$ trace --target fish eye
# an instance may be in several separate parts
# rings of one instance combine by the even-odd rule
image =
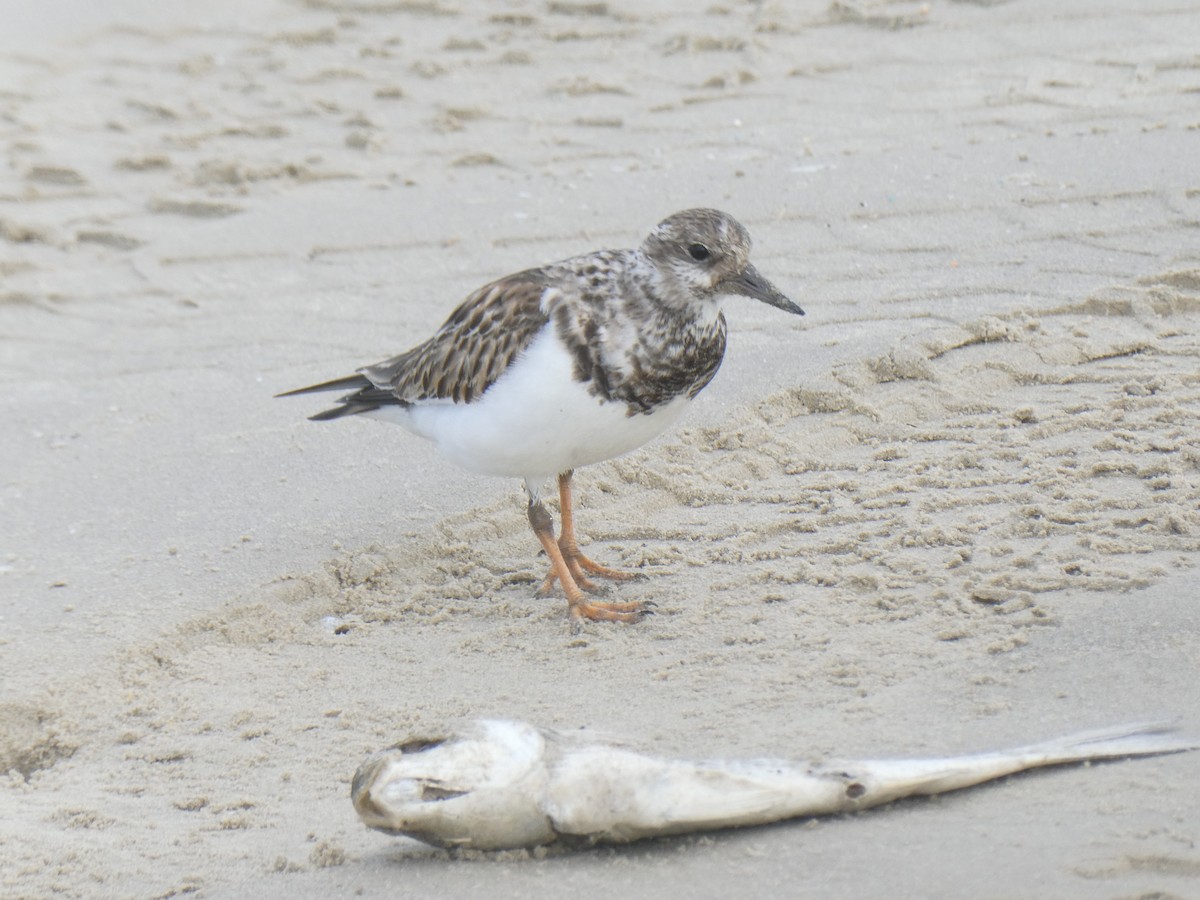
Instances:
[[[704,261],[710,257],[710,251],[706,246],[700,243],[693,243],[688,245],[687,250],[692,259],[698,261]]]

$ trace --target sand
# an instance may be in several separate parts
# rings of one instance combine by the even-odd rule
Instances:
[[[633,3],[318,0],[173,9],[126,0],[98,7],[61,1],[12,16],[0,41],[0,405],[0,667],[0,892],[7,896],[654,896],[1187,897],[1200,892],[1200,753],[1033,774],[974,791],[835,819],[578,853],[451,855],[363,829],[348,802],[349,780],[360,759],[410,731],[489,714],[620,735],[660,754],[833,756],[931,755],[1021,743],[1083,728],[1168,717],[1200,735],[1196,560],[1200,558],[1200,178],[1196,175],[1199,6],[1081,2]],[[271,395],[375,361],[419,341],[469,289],[503,273],[603,246],[630,246],[664,215],[695,204],[727,208],[752,230],[757,266],[809,312],[803,320],[733,298],[725,367],[679,428],[631,456],[579,472],[579,525],[593,556],[651,576],[614,594],[653,598],[659,614],[638,626],[569,628],[564,602],[532,596],[543,573],[517,484],[459,474],[416,438],[374,422],[307,423],[313,402]]]

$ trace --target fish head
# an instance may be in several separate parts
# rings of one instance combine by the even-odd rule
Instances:
[[[366,759],[357,771],[352,782],[351,799],[362,822],[373,829],[411,837],[434,846],[489,849],[537,846],[555,841],[557,835],[539,804],[548,778],[545,737],[538,729],[523,723],[484,719],[463,732],[429,737],[413,737]]]

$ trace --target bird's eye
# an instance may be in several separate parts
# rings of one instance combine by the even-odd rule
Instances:
[[[708,259],[710,255],[709,249],[704,245],[700,243],[692,243],[686,248],[689,254],[695,261],[702,261]]]

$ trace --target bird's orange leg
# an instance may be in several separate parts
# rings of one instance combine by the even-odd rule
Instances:
[[[609,580],[632,580],[644,577],[642,573],[621,571],[604,566],[586,557],[579,549],[576,536],[573,509],[572,481],[573,470],[559,475],[560,511],[562,522],[562,531],[557,543],[566,564],[578,587],[593,593],[599,593],[604,590],[589,578],[589,574]],[[554,583],[559,577],[553,566],[538,592],[540,596],[547,596],[551,593]]]
[[[624,571],[610,568],[597,563],[587,557],[579,550],[575,532],[572,486],[573,470],[559,475],[560,509],[562,528],[559,544],[565,558],[572,560],[585,571],[595,576],[611,580],[632,580],[642,578],[642,573]]]
[[[641,602],[618,603],[594,602],[587,599],[578,585],[554,534],[552,517],[541,501],[532,499],[528,507],[528,518],[535,534],[541,543],[551,562],[551,574],[548,579],[556,579],[562,584],[569,605],[572,618],[577,619],[585,618],[595,621],[636,622],[649,612],[648,604]]]

